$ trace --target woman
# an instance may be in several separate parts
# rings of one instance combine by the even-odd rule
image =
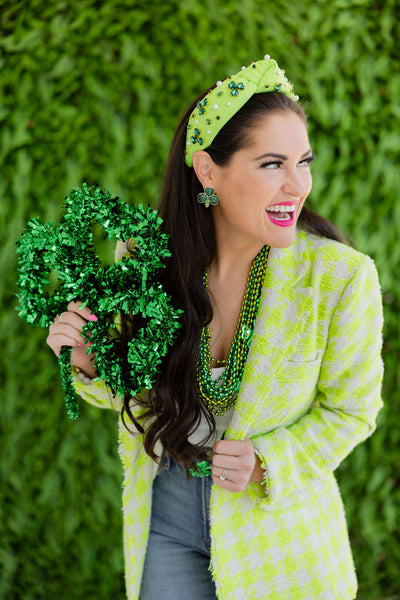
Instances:
[[[124,539],[128,598],[145,600],[190,598],[194,599],[349,600],[355,597],[357,587],[342,502],[333,472],[354,447],[372,433],[381,403],[381,300],[376,271],[370,258],[346,246],[332,224],[303,206],[312,187],[310,164],[314,158],[308,139],[305,116],[291,85],[274,60],[268,56],[215,86],[191,105],[179,124],[171,148],[160,207],[164,230],[170,234],[171,259],[162,274],[163,284],[184,312],[180,336],[164,361],[157,384],[149,394],[145,389],[135,401],[124,399],[120,433],[120,451],[124,469]],[[101,381],[93,382],[96,357],[86,355],[80,332],[87,319],[95,319],[88,308],[79,311],[79,303],[72,303],[51,327],[48,342],[57,355],[62,345],[73,345],[76,389],[83,398],[97,406],[120,407]],[[123,317],[119,342],[122,355],[124,345],[140,324]],[[211,460],[211,474],[196,478],[207,457]],[[118,257],[129,250],[129,244],[117,250]]]

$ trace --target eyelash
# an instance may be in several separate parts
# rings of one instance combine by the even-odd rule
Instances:
[[[260,165],[261,168],[263,168],[267,167],[271,165],[282,165],[283,163],[283,161],[269,161],[271,162],[267,162]],[[311,164],[315,159],[316,157],[314,153],[313,154],[306,158],[302,160],[299,164],[303,163],[307,163],[307,165]]]

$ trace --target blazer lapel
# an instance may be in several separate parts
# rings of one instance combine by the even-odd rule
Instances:
[[[307,322],[307,316],[311,308],[311,298],[312,288],[304,286],[304,282],[307,262],[303,236],[290,247],[282,249],[271,248],[256,322],[244,372],[236,403],[236,408],[230,424],[225,434],[225,439],[244,439],[257,416],[258,398],[267,398],[270,386],[278,370],[292,354],[300,334]]]

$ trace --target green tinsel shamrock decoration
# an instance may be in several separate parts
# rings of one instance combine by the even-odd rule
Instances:
[[[74,188],[65,201],[65,214],[59,224],[44,224],[37,218],[31,219],[17,244],[19,284],[19,314],[28,324],[48,328],[56,316],[66,310],[70,300],[82,300],[98,317],[98,321],[89,321],[82,332],[90,335],[91,345],[87,352],[95,352],[97,377],[104,380],[114,394],[121,396],[125,393],[135,396],[142,388],[151,389],[157,379],[162,359],[172,344],[181,325],[179,319],[183,311],[174,306],[157,279],[157,271],[165,266],[163,261],[171,255],[168,249],[168,235],[160,230],[161,219],[156,211],[140,206],[130,206],[97,186],[93,189],[83,183],[81,188]],[[108,238],[123,241],[135,238],[135,254],[103,268],[94,246],[91,226],[95,221],[104,228]],[[113,348],[112,334],[116,312],[143,316],[146,324],[129,343],[127,359],[131,369],[123,368],[121,360]],[[72,381],[70,359],[72,348],[63,346],[59,358],[60,372],[68,413],[73,420],[79,415],[79,408]],[[53,269],[60,283],[57,290],[50,296],[46,289],[49,274]]]
[[[211,462],[207,460],[203,460],[205,461],[200,461],[196,463],[196,470],[192,468],[189,468],[189,472],[191,476],[201,478],[212,474],[212,471]]]

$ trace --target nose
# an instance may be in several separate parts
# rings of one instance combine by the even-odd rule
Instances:
[[[285,180],[283,186],[283,190],[285,193],[298,198],[302,197],[306,191],[305,170],[299,172],[299,169],[295,167],[287,170]]]

